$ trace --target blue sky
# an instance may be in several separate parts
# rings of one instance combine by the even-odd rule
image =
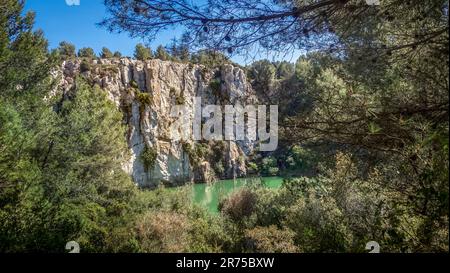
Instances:
[[[67,41],[76,45],[77,49],[84,47],[92,47],[96,52],[100,52],[102,47],[106,46],[113,51],[119,51],[125,56],[132,56],[136,43],[147,41],[140,39],[131,39],[126,33],[118,34],[109,33],[106,29],[101,28],[95,25],[105,17],[106,11],[102,0],[80,0],[80,6],[72,6],[67,5],[66,0],[27,0],[25,8],[27,11],[31,10],[36,12],[36,22],[35,27],[44,31],[46,37],[49,41],[50,48],[56,48],[61,41]],[[154,41],[149,45],[154,49],[160,44],[165,45],[169,44],[174,37],[180,35],[182,31],[178,29],[164,32]],[[243,58],[238,56],[233,58],[234,61],[244,65],[252,60],[247,61]],[[295,61],[299,53],[289,54],[288,60]],[[257,58],[266,58],[269,56],[261,56]]]

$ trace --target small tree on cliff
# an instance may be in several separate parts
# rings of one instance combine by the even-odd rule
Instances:
[[[156,51],[155,58],[165,61],[170,60],[171,58],[171,57],[164,47],[161,44],[157,49]]]
[[[96,55],[93,49],[89,47],[84,47],[86,48],[81,48],[78,52],[78,57],[85,58],[93,59],[96,58]]]
[[[71,58],[76,57],[75,45],[65,41],[64,41],[60,43],[58,49],[57,49],[62,59],[67,59]]]
[[[144,61],[152,58],[152,52],[150,48],[145,46],[141,43],[138,43],[135,48],[134,57],[138,60]]]
[[[107,58],[105,59],[111,58],[113,57],[113,53],[108,48],[104,47],[103,46],[101,54],[101,58]]]
[[[115,51],[117,52],[114,52],[114,57],[117,58],[121,58],[122,56],[122,55],[119,51]]]

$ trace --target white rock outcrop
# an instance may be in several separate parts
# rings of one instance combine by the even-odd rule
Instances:
[[[211,70],[199,65],[179,63],[157,60],[151,60],[143,62],[127,58],[120,59],[100,59],[87,62],[80,59],[63,62],[60,73],[62,90],[67,91],[73,87],[76,76],[82,76],[92,83],[97,84],[108,93],[108,96],[124,114],[124,122],[128,126],[127,141],[131,155],[129,161],[125,163],[123,167],[133,178],[136,183],[145,187],[154,187],[161,183],[176,185],[185,183],[190,181],[201,182],[217,178],[232,178],[246,175],[245,156],[253,151],[254,143],[250,141],[222,141],[220,149],[214,149],[215,142],[202,143],[205,148],[221,153],[213,155],[214,159],[195,157],[195,162],[191,162],[194,158],[185,149],[186,143],[171,141],[169,126],[175,121],[170,116],[171,107],[182,102],[192,110],[189,114],[193,117],[193,103],[195,97],[202,97],[202,105],[213,104],[257,104],[257,99],[255,94],[246,78],[243,70],[228,64],[216,69]],[[153,166],[145,168],[141,155],[145,148],[156,152],[156,159]],[[145,104],[140,97],[151,98]],[[190,147],[195,147],[196,143],[188,141]],[[215,87],[210,83],[215,81]]]

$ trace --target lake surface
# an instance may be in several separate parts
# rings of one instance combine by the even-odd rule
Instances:
[[[260,181],[265,187],[275,189],[281,187],[283,181],[283,177],[260,177],[256,178],[245,178],[226,180],[220,180],[216,182],[209,184],[206,183],[202,184],[193,184],[193,201],[198,204],[206,208],[213,213],[218,213],[218,207],[219,201],[229,195],[233,192],[252,183],[257,183]]]

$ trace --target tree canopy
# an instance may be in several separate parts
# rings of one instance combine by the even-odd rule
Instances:
[[[149,48],[140,43],[136,45],[135,50],[134,57],[139,60],[144,61],[152,58],[153,57],[152,50]]]

